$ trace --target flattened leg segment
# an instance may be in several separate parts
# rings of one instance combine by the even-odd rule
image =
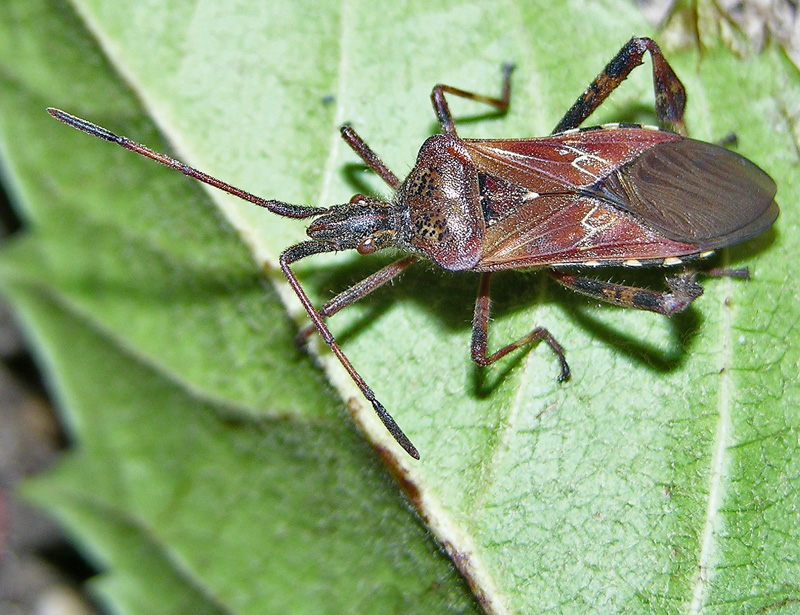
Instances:
[[[642,64],[644,53],[650,52],[653,64],[653,78],[657,118],[664,124],[669,125],[677,134],[686,135],[683,117],[687,98],[685,88],[663,55],[659,47],[652,39],[643,37],[633,37],[620,50],[577,100],[554,129],[553,134],[579,127],[608,97],[627,77],[633,69]]]

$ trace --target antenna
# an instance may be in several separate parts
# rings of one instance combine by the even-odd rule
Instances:
[[[111,142],[181,172],[186,175],[254,204],[264,208],[277,215],[290,218],[305,218],[315,216],[327,212],[329,208],[296,205],[274,200],[267,200],[240,189],[161,153],[156,152],[143,145],[131,140],[126,137],[118,135],[98,125],[55,108],[46,108],[49,114],[63,123],[92,136]]]

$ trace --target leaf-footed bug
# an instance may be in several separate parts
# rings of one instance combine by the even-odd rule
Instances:
[[[288,248],[279,256],[280,267],[314,324],[299,335],[319,332],[397,442],[415,459],[420,454],[343,353],[324,320],[371,293],[424,257],[445,270],[481,272],[479,291],[474,311],[471,356],[481,366],[489,365],[518,348],[540,339],[548,344],[560,361],[560,381],[570,376],[563,349],[543,326],[490,354],[487,348],[491,272],[507,269],[546,268],[553,279],[567,288],[613,304],[669,315],[685,310],[703,291],[692,271],[667,280],[671,290],[660,292],[581,277],[561,270],[571,266],[673,266],[754,237],[769,228],[778,216],[775,182],[756,165],[722,147],[687,138],[683,120],[687,92],[653,40],[634,37],[618,52],[547,137],[523,139],[460,139],[445,97],[446,93],[488,104],[505,114],[509,106],[511,65],[505,65],[501,97],[492,98],[445,85],[435,85],[431,98],[442,132],[425,140],[410,175],[402,183],[350,126],[341,127],[342,137],[369,167],[396,192],[391,202],[356,193],[347,204],[324,207],[302,206],[257,197],[90,122],[50,107],[49,114],[70,126],[133,151],[287,218],[315,218],[307,227],[308,240]],[[347,289],[316,310],[290,267],[293,263],[316,254],[353,249],[364,255],[390,247],[408,254]],[[641,62],[645,53],[651,53],[657,118],[671,130],[631,124],[611,124],[588,128],[577,128]],[[716,272],[725,275],[746,275],[746,270]]]

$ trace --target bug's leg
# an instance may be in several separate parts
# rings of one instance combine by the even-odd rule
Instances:
[[[696,282],[696,272],[685,272],[675,277],[666,279],[670,290],[661,292],[577,276],[551,269],[549,273],[555,280],[567,288],[590,297],[619,306],[649,311],[669,316],[686,310],[691,303],[703,294],[703,288]]]
[[[514,67],[513,64],[508,63],[503,66],[503,86],[500,98],[489,97],[446,85],[438,84],[434,87],[431,96],[432,102],[443,133],[448,134],[456,134],[454,122],[445,97],[446,93],[488,104],[496,108],[501,116],[506,113],[509,105],[510,95],[510,75]]]
[[[279,260],[282,271],[323,339],[346,370],[367,400],[372,404],[376,413],[387,429],[404,450],[415,459],[419,459],[419,454],[417,450],[376,397],[374,393],[355,369],[336,342],[332,334],[316,310],[291,269],[290,265],[299,260],[316,254],[333,251],[333,247],[314,241],[306,241],[286,249],[280,256]]]
[[[358,301],[393,279],[411,265],[418,260],[418,256],[412,255],[390,264],[341,292],[323,305],[317,312],[320,318],[324,319],[334,315],[342,309]],[[298,333],[296,339],[297,345],[302,345],[309,336],[317,329],[315,325],[310,325]]]
[[[355,131],[350,125],[345,125],[340,128],[341,136],[348,144],[370,168],[380,176],[391,188],[396,190],[401,183],[397,177],[374,152],[366,143]]]
[[[491,273],[483,273],[481,277],[478,296],[476,301],[473,322],[471,353],[472,360],[483,367],[488,366],[516,349],[538,340],[543,340],[550,346],[559,359],[561,370],[559,381],[566,381],[570,375],[570,369],[564,355],[563,349],[560,345],[546,329],[542,327],[535,328],[527,335],[489,355],[487,350],[488,334],[488,323],[490,319],[490,303],[489,292]]]
[[[580,126],[583,122],[635,68],[643,63],[642,58],[646,52],[650,52],[653,65],[653,78],[657,116],[660,122],[671,126],[674,131],[682,135],[686,135],[683,118],[686,101],[686,90],[663,55],[657,44],[650,38],[633,37],[621,49],[578,99],[554,129],[554,134]]]
[[[728,269],[716,267],[700,271],[700,274],[709,277],[733,277],[748,280],[750,279],[749,268],[745,267],[737,269]]]

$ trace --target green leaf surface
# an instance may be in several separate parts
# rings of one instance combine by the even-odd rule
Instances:
[[[800,77],[778,48],[733,55],[704,21],[699,30],[703,44],[665,49],[690,94],[687,122],[695,137],[714,141],[735,130],[739,149],[775,177],[782,213],[774,231],[722,253],[713,264],[751,267],[750,282],[714,278],[689,312],[673,319],[598,305],[560,290],[540,274],[509,272],[494,277],[492,349],[544,324],[566,348],[574,379],[559,385],[555,358],[545,346],[518,353],[482,371],[469,361],[470,320],[477,276],[444,274],[424,265],[330,321],[346,353],[423,455],[417,463],[398,450],[334,359],[317,347],[322,371],[293,347],[302,312],[275,267],[280,250],[303,237],[303,226],[202,187],[148,160],[65,128],[43,112],[51,105],[90,119],[265,197],[318,205],[346,202],[354,191],[387,192],[339,138],[337,126],[349,121],[399,176],[407,173],[423,140],[438,129],[427,97],[437,81],[492,95],[499,89],[501,63],[515,62],[511,112],[500,120],[469,101],[451,101],[463,137],[544,135],[631,34],[649,34],[640,14],[623,2],[228,2],[136,2],[9,0],[0,10],[0,141],[4,175],[30,227],[25,237],[4,249],[0,280],[35,343],[78,446],[57,471],[31,484],[29,492],[62,519],[107,569],[97,588],[121,612],[327,613],[410,612],[579,613],[721,613],[789,609],[800,596],[798,361],[798,136]],[[296,269],[317,304],[388,262],[388,257],[335,256],[310,259]],[[654,121],[648,68],[641,68],[590,121]],[[411,513],[386,470],[351,426],[342,398],[410,496],[420,518]],[[626,270],[605,275],[656,286],[663,271],[649,276]],[[433,535],[459,571],[436,549]]]

